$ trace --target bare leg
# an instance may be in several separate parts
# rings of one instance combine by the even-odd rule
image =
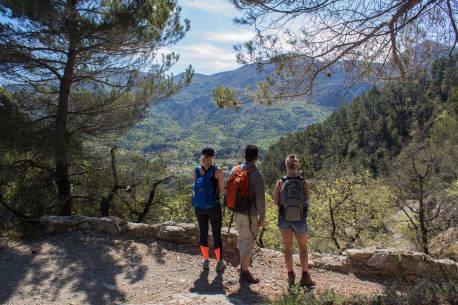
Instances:
[[[284,248],[284,254],[285,264],[288,271],[289,272],[294,270],[293,267],[293,260],[292,256],[293,244],[293,234],[291,229],[287,229],[289,230],[280,230],[283,242]]]
[[[308,271],[308,252],[307,245],[308,233],[303,233],[305,234],[295,234],[296,239],[299,247],[299,256],[302,269],[303,272]]]
[[[250,256],[242,256],[240,257],[241,261],[241,267],[242,271],[248,271],[249,267],[250,260]]]

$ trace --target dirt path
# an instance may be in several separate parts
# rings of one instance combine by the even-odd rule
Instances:
[[[5,238],[0,238],[0,304],[191,304],[258,304],[281,295],[287,288],[282,255],[275,251],[258,250],[253,259],[253,270],[262,279],[259,284],[240,288],[235,258],[228,260],[235,265],[229,265],[222,276],[214,271],[215,263],[212,259],[210,272],[202,272],[198,247],[186,247],[157,241],[133,240],[122,238],[117,239],[107,235],[74,233],[69,235],[52,236],[31,241],[18,241]],[[359,278],[351,274],[342,274],[312,268],[312,276],[317,283],[315,291],[321,292],[329,288],[340,294],[375,294],[384,288],[382,283],[365,278]]]

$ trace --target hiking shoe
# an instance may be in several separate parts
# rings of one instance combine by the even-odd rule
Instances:
[[[209,259],[205,259],[207,260],[203,260],[203,264],[202,267],[203,265],[203,270],[207,270],[211,269],[209,267]]]
[[[300,281],[300,286],[303,287],[310,287],[315,285],[315,282],[311,279],[310,274],[311,273],[307,273],[307,275],[303,276],[302,277]]]
[[[254,277],[249,271],[241,271],[240,276],[240,280],[239,278],[240,283],[244,283],[255,284],[259,283],[261,281],[259,279]]]
[[[293,273],[288,273],[288,283],[290,287],[294,286],[295,284],[295,274]]]
[[[216,272],[223,272],[225,270],[226,266],[225,262],[222,260],[220,261],[218,261],[216,265]]]

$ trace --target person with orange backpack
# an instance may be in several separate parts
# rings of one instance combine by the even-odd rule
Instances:
[[[216,272],[223,272],[226,266],[222,258],[222,240],[221,236],[222,218],[222,214],[220,201],[220,197],[224,192],[224,181],[222,169],[213,165],[215,153],[213,148],[207,147],[202,150],[201,162],[202,166],[195,166],[192,189],[192,204],[195,209],[195,213],[198,221],[200,234],[200,247],[203,258],[203,270],[209,270],[208,226],[210,221],[212,229],[214,251],[217,259]]]
[[[274,193],[274,204],[278,206],[279,215],[278,216],[278,225],[282,238],[284,246],[284,257],[285,263],[288,273],[288,283],[290,287],[295,285],[295,277],[292,254],[293,248],[293,232],[297,241],[299,249],[299,256],[302,274],[300,282],[300,287],[312,287],[316,283],[311,279],[308,267],[308,256],[307,241],[308,237],[307,214],[310,198],[310,191],[308,182],[302,177],[297,174],[297,170],[301,167],[297,155],[293,154],[286,158],[285,163],[287,175],[277,181]]]
[[[265,197],[263,176],[260,171],[256,168],[255,163],[258,159],[258,148],[254,145],[248,145],[245,150],[244,156],[245,162],[232,169],[232,173],[226,184],[226,206],[233,211],[234,211],[238,234],[237,246],[240,254],[241,265],[239,283],[258,283],[259,279],[252,275],[249,270],[249,266],[256,242],[256,237],[259,229],[264,224],[265,214]]]

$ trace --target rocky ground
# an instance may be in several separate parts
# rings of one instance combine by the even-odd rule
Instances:
[[[212,259],[210,272],[203,272],[201,268],[201,258],[197,247],[184,246],[153,240],[135,240],[94,233],[70,233],[72,234],[51,236],[29,241],[0,238],[0,304],[203,304],[258,304],[277,297],[287,291],[287,287],[282,255],[275,251],[258,249],[253,259],[253,271],[262,280],[259,284],[241,287],[238,282],[237,257],[228,257],[229,265],[222,276],[214,271],[215,263]],[[320,292],[331,289],[340,294],[375,294],[383,290],[385,285],[390,285],[388,280],[364,278],[312,268],[312,276],[317,283],[315,291]],[[298,273],[300,268],[296,267]]]

